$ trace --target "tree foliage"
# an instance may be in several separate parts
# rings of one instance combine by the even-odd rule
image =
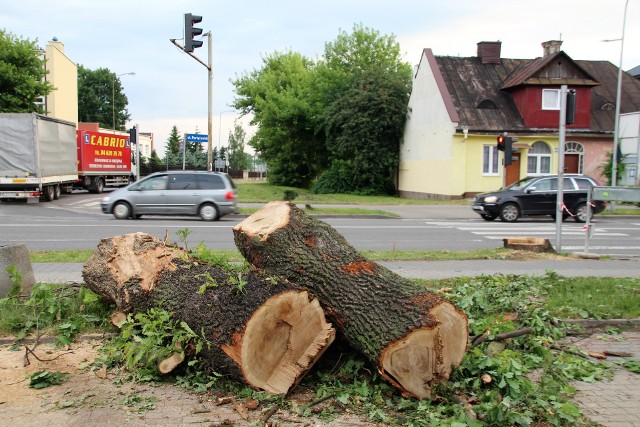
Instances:
[[[315,184],[313,191],[326,193],[341,192],[364,194],[393,194],[395,173],[399,163],[399,144],[407,114],[407,106],[411,88],[411,66],[401,61],[399,45],[392,36],[382,36],[377,32],[361,26],[355,26],[352,35],[342,31],[335,42],[326,44],[324,57],[325,61],[319,67],[319,74],[324,90],[324,111],[322,122],[332,163]]]
[[[100,128],[114,129],[114,119],[116,130],[125,130],[125,124],[130,118],[127,108],[128,104],[128,99],[124,93],[120,80],[117,75],[106,68],[99,68],[93,71],[79,64],[78,69],[78,118],[79,122],[99,123]]]
[[[326,44],[323,58],[316,63],[297,53],[275,53],[264,58],[262,68],[233,81],[237,95],[234,106],[245,114],[253,113],[253,124],[259,124],[259,129],[249,143],[267,163],[270,183],[281,185],[306,187],[315,182],[313,191],[369,194],[392,193],[394,189],[394,179],[399,161],[399,143],[407,113],[407,107],[411,86],[411,66],[401,60],[399,44],[393,36],[382,36],[376,31],[356,24],[351,34],[341,31],[335,41]]]
[[[236,121],[234,124],[234,130],[229,132],[228,155],[229,165],[231,169],[236,169],[241,170],[248,169],[249,163],[249,155],[244,151],[246,134],[242,126]]]
[[[20,39],[12,34],[0,29],[0,113],[28,113],[32,112],[45,113],[43,105],[35,104],[40,97],[48,95],[54,88],[50,82],[45,81],[46,73],[45,62],[41,50],[37,45],[37,41],[31,41],[27,39]]]
[[[171,130],[170,134],[165,147],[165,153],[178,154],[181,152],[181,147],[182,139],[176,125],[174,125]]]
[[[301,54],[289,51],[285,53],[276,52],[264,58],[262,68],[235,80],[236,93],[238,97],[234,102],[234,107],[246,114],[253,113],[253,124],[259,124],[259,128],[249,143],[267,163],[269,170],[269,180],[272,184],[302,187],[308,187],[316,176],[322,171],[326,164],[326,149],[323,139],[316,132],[317,107],[314,103],[314,95],[312,91],[315,77],[315,63]]]

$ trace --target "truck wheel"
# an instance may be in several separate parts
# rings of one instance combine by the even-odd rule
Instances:
[[[96,178],[96,179],[93,184],[93,193],[98,194],[102,193],[104,189],[104,182],[102,178]]]
[[[116,219],[127,219],[131,216],[131,212],[132,210],[129,204],[125,202],[118,202],[114,205],[113,210],[113,214]]]
[[[500,217],[503,222],[514,222],[518,219],[520,215],[518,206],[514,203],[505,203],[500,209]]]
[[[43,197],[45,201],[49,201],[49,202],[54,200],[54,187],[52,186],[47,186],[43,188]]]
[[[61,192],[61,187],[60,185],[56,185],[54,188],[54,199],[58,200],[59,198],[60,200]]]
[[[212,204],[207,203],[202,205],[199,210],[199,215],[203,221],[214,221],[218,219],[218,212],[216,207]]]

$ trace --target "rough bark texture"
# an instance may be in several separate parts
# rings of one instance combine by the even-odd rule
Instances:
[[[265,273],[283,277],[291,282],[309,289],[320,301],[330,319],[353,347],[362,352],[377,368],[381,375],[406,394],[421,398],[430,396],[432,383],[448,380],[452,367],[460,363],[466,348],[468,337],[468,323],[466,315],[450,302],[379,265],[364,258],[335,230],[327,224],[308,216],[294,205],[286,202],[272,202],[233,228],[236,245],[247,260]]]
[[[161,307],[173,313],[174,318],[185,321],[194,331],[202,332],[211,345],[205,346],[200,355],[210,370],[226,373],[253,386],[276,394],[285,393],[298,382],[333,340],[336,331],[326,322],[320,304],[304,290],[296,289],[285,281],[263,276],[254,271],[242,276],[229,274],[223,270],[193,259],[184,250],[168,246],[154,237],[141,232],[101,240],[97,249],[84,266],[83,277],[88,287],[97,293],[115,302],[118,309],[123,312],[144,311],[152,307]]]

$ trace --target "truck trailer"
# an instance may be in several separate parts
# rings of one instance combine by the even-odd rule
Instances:
[[[73,187],[87,190],[93,193],[101,193],[105,187],[121,187],[135,181],[135,175],[132,171],[131,144],[128,135],[98,131],[82,130],[76,130],[77,142],[78,180]]]
[[[74,123],[34,113],[0,113],[0,200],[25,199],[29,202],[36,202],[40,200],[51,201],[60,197],[61,192],[71,192],[73,185],[78,179],[77,161],[75,137],[76,127]]]

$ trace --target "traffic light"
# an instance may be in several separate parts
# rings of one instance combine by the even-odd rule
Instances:
[[[134,127],[128,130],[129,135],[130,137],[129,139],[131,144],[136,144],[137,142],[137,137],[136,128],[134,125]]]
[[[575,120],[576,100],[576,91],[572,89],[567,91],[566,105],[565,118],[565,124],[573,124]]]
[[[202,16],[192,15],[191,13],[187,13],[184,15],[185,19],[185,43],[184,52],[193,52],[195,48],[199,48],[203,45],[203,41],[199,40],[194,40],[194,36],[198,36],[202,34],[203,29],[194,27],[194,24],[200,23],[202,20]]]
[[[507,140],[506,132],[502,134],[500,134],[497,138],[497,149],[500,151],[504,151],[505,149],[506,140]]]

